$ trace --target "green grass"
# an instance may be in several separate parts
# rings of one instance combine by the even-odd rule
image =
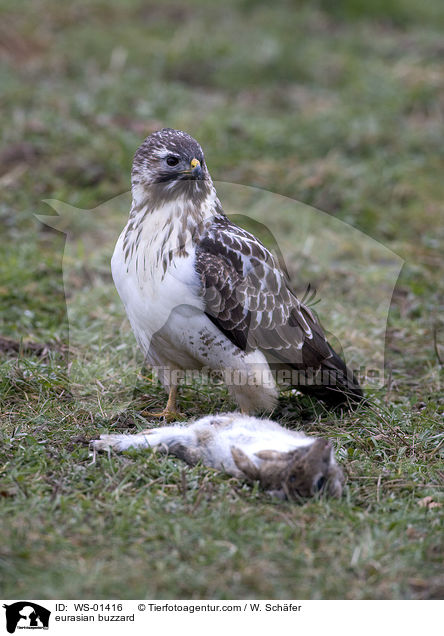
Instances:
[[[442,124],[444,97],[442,30],[444,26],[442,2],[403,0],[281,3],[178,1],[149,3],[132,0],[1,2],[0,77],[1,86],[0,217],[0,337],[11,339],[0,360],[0,597],[63,598],[444,598],[442,517],[444,505],[442,362],[444,353],[442,250],[444,201]],[[132,155],[144,135],[164,125],[185,129],[202,142],[214,180],[257,187],[259,191],[220,185],[227,211],[251,215],[255,232],[265,224],[279,244],[299,293],[310,280],[320,291],[319,315],[354,360],[385,364],[387,383],[369,391],[370,406],[341,417],[284,392],[273,418],[333,439],[348,479],[343,500],[312,500],[303,505],[276,503],[256,489],[202,467],[190,469],[176,460],[141,452],[99,457],[92,466],[86,441],[111,428],[131,431],[146,425],[140,411],[163,406],[165,395],[141,366],[109,274],[109,253],[126,215],[125,197],[103,204],[128,190]],[[184,387],[179,405],[188,417],[234,408],[224,388]],[[64,201],[76,209],[64,215],[58,232],[39,222],[34,215],[52,213],[45,199]],[[301,240],[319,225],[341,239],[310,246]],[[329,213],[329,220],[301,205],[268,197],[266,191],[276,192]],[[386,255],[394,254],[404,263],[398,281]],[[362,233],[335,230],[341,220]],[[76,210],[98,208],[92,216]],[[32,349],[27,342],[47,345]]]

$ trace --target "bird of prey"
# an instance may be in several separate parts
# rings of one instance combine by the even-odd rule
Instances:
[[[169,394],[166,408],[159,415],[171,420],[175,418],[178,379],[183,371],[208,369],[221,372],[231,393],[244,413],[273,409],[277,400],[276,369],[291,370],[291,382],[301,391],[317,397],[333,407],[360,402],[363,394],[353,375],[329,344],[314,313],[298,299],[292,290],[286,274],[272,254],[255,236],[231,222],[224,213],[209,173],[201,146],[186,132],[165,128],[148,136],[135,153],[132,169],[132,205],[128,222],[117,242],[111,263],[113,278],[146,363],[154,368]],[[304,382],[304,373],[311,377]]]

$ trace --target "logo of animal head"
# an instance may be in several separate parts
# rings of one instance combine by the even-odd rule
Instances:
[[[51,612],[45,608],[35,603],[28,601],[20,601],[9,605],[4,604],[6,616],[6,628],[9,634],[13,634],[17,628],[22,629],[48,629],[49,620]]]

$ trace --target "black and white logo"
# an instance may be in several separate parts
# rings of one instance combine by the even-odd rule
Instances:
[[[49,619],[51,612],[45,608],[35,603],[27,601],[20,601],[9,605],[3,604],[6,612],[6,627],[8,632],[12,634],[17,630],[22,629],[48,629]]]

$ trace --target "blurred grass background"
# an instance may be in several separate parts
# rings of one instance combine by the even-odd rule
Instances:
[[[444,353],[442,248],[444,235],[443,210],[444,5],[439,0],[325,1],[235,2],[110,0],[106,1],[0,0],[0,116],[2,139],[0,154],[0,330],[2,354],[0,376],[2,456],[0,466],[1,596],[53,598],[247,598],[442,598],[443,404],[439,374]],[[201,468],[188,469],[167,458],[148,457],[142,453],[106,458],[90,468],[87,448],[80,443],[116,423],[101,407],[99,391],[96,408],[85,409],[70,396],[65,353],[68,331],[62,272],[64,236],[40,224],[33,215],[50,213],[42,199],[58,199],[85,210],[128,190],[132,155],[144,136],[165,125],[186,130],[203,144],[213,179],[254,186],[289,196],[336,216],[389,247],[406,261],[393,296],[386,339],[389,386],[372,395],[372,407],[342,418],[284,396],[275,416],[285,423],[303,423],[305,430],[333,438],[350,480],[343,502],[315,501],[302,506],[275,504],[255,490]],[[231,406],[226,395],[203,387],[197,402],[195,390],[183,391],[182,410],[192,416]],[[138,395],[117,423],[121,427],[144,426],[140,411],[148,399],[161,406],[165,395],[141,378]],[[78,271],[78,287],[90,285],[87,272]],[[331,284],[338,283],[340,268],[331,267]],[[120,369],[114,361],[110,372],[116,377]],[[84,319],[100,320],[100,311]]]

